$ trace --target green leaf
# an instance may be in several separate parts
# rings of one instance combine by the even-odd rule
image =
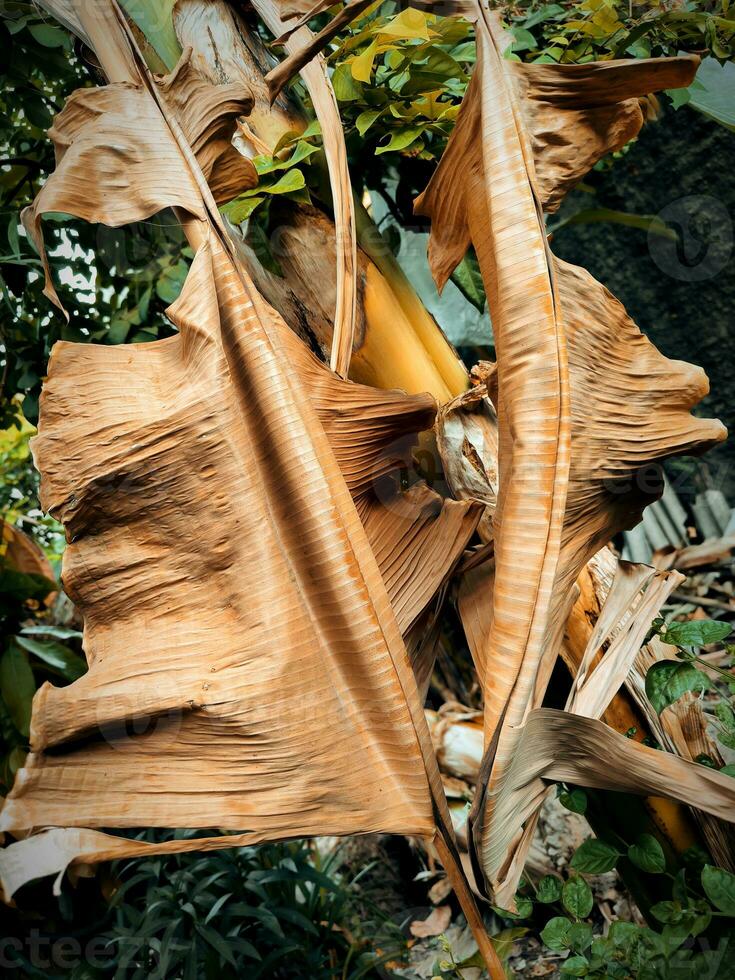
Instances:
[[[519,926],[514,926],[503,930],[490,937],[495,950],[502,962],[505,962],[511,953],[514,945],[516,941],[529,933],[530,929]],[[459,964],[460,968],[465,969],[474,966],[483,969],[485,964],[479,951],[463,960]]]
[[[79,630],[75,630],[71,629],[67,626],[24,626],[20,632],[22,636],[52,636],[56,640],[81,640],[82,636]]]
[[[518,894],[515,896],[516,912],[511,912],[510,910],[492,906],[496,914],[504,918],[515,919],[525,919],[531,916],[533,909],[533,903],[528,897]]]
[[[564,961],[561,965],[560,970],[563,975],[579,977],[587,975],[589,968],[589,963],[585,956],[573,956]]]
[[[516,910],[513,917],[520,919],[525,919],[531,917],[533,910],[533,902],[527,896],[517,895],[515,896]]]
[[[707,864],[702,871],[701,879],[704,892],[712,904],[720,911],[735,917],[735,875],[724,869],[712,866]]]
[[[29,24],[28,29],[33,38],[44,47],[53,48],[64,47],[68,42],[68,35],[62,30],[50,24]]]
[[[32,700],[36,690],[36,684],[26,655],[12,639],[8,644],[0,662],[0,692],[13,722],[20,733],[25,736],[29,736]]]
[[[560,900],[562,891],[562,883],[560,879],[553,875],[545,875],[540,880],[537,887],[537,900],[542,903],[549,904]]]
[[[261,196],[254,196],[247,198],[239,198],[229,203],[222,208],[222,212],[232,223],[237,225],[243,223],[249,218],[259,205],[265,201],[265,197]]]
[[[226,939],[210,926],[196,922],[195,927],[197,931],[208,944],[228,963],[235,968],[237,964],[231,948]]]
[[[559,792],[558,799],[562,806],[574,813],[582,814],[586,811],[587,803],[587,798],[586,793],[581,789],[575,788],[570,791],[563,790]]]
[[[7,764],[10,776],[13,777],[18,770],[24,765],[27,755],[26,750],[20,746],[15,746],[10,752],[7,757]]]
[[[538,45],[535,36],[529,30],[517,25],[512,28],[512,32],[514,39],[511,50],[515,53],[537,49]]]
[[[20,241],[18,228],[19,224],[16,214],[11,214],[8,222],[7,231],[7,238],[13,256],[18,257],[20,256]]]
[[[355,125],[360,136],[364,136],[376,120],[379,118],[383,111],[382,109],[370,109],[362,112],[358,115],[355,121]]]
[[[593,906],[593,896],[590,887],[582,877],[574,875],[564,885],[562,891],[562,902],[565,908],[569,913],[577,918],[583,919],[589,915]]]
[[[634,923],[620,921],[612,922],[609,933],[609,938],[617,948],[627,947],[639,933],[638,928]]]
[[[719,772],[723,774],[731,777],[735,777],[735,764],[729,764],[722,767]]]
[[[598,223],[611,223],[634,228],[644,231],[651,235],[657,235],[672,241],[679,242],[679,236],[676,231],[664,222],[659,216],[650,214],[638,214],[607,208],[584,208],[566,218],[561,219],[548,228],[550,233],[555,233],[564,227],[571,225]]]
[[[570,947],[569,935],[572,923],[567,917],[558,916],[549,920],[540,935],[542,940],[549,949],[556,951],[564,951]]]
[[[143,33],[168,70],[173,70],[182,54],[182,50],[174,29],[172,15],[175,0],[120,0],[121,6]]]
[[[620,853],[613,847],[601,840],[594,838],[589,838],[576,851],[571,861],[571,866],[578,871],[590,874],[601,874],[609,871],[614,868]]]
[[[28,636],[18,635],[15,640],[19,646],[62,674],[66,679],[73,681],[87,672],[87,665],[80,656],[59,642],[52,640],[39,640]]]
[[[556,19],[560,15],[564,15],[565,11],[563,7],[558,4],[548,4],[537,10],[523,21],[523,26],[528,29],[547,20]]]
[[[687,622],[675,622],[668,624],[665,631],[661,634],[661,638],[666,644],[688,647],[698,647],[717,642],[728,636],[732,631],[731,625],[724,622],[712,620],[692,620]]]
[[[663,942],[670,954],[680,947],[686,941],[689,936],[689,927],[687,922],[683,921],[681,923],[673,924],[669,924],[664,927],[661,934]]]
[[[205,925],[209,923],[217,915],[228,899],[232,897],[232,893],[230,892],[222,895],[211,905],[205,919]]]
[[[406,128],[393,132],[388,143],[378,146],[375,151],[376,155],[388,152],[395,152],[403,150],[407,148],[412,144],[421,136],[425,129],[425,125],[419,125]]]
[[[455,269],[451,276],[452,281],[460,290],[468,301],[482,313],[485,307],[486,301],[485,290],[478,263],[474,250],[470,250]]]
[[[40,94],[34,91],[22,93],[24,96],[22,104],[23,111],[32,125],[40,129],[45,130],[51,126],[52,120],[52,115]]]
[[[681,904],[677,901],[662,901],[652,906],[650,912],[660,922],[665,924],[677,922],[681,919],[682,913]]]
[[[672,704],[687,692],[700,692],[713,687],[707,676],[688,662],[680,663],[672,661],[662,661],[654,664],[649,670],[646,676],[645,686],[648,699],[659,715],[668,705]]]
[[[57,590],[57,585],[49,579],[37,574],[27,574],[8,568],[0,568],[0,607],[4,607],[5,603],[22,603],[28,600],[43,600],[53,591]]]
[[[591,945],[593,937],[592,926],[586,922],[572,922],[569,933],[569,942],[571,947],[575,952],[582,953]]]
[[[268,236],[262,226],[259,222],[250,222],[247,230],[246,241],[262,267],[273,274],[282,278],[284,274],[280,265],[272,253],[270,241]]]
[[[320,151],[321,147],[304,140],[299,140],[290,155],[283,159],[276,156],[262,155],[254,157],[252,161],[259,176],[280,170],[288,170]],[[251,191],[256,194],[261,193],[262,189],[259,185]]]
[[[339,102],[349,102],[363,99],[363,88],[362,84],[353,78],[350,65],[347,63],[341,63],[335,68],[331,78],[332,84],[336,97]]]
[[[133,325],[131,320],[119,316],[111,321],[107,334],[107,340],[112,344],[119,344],[124,342]]]
[[[292,169],[285,172],[274,184],[261,186],[257,188],[258,194],[286,194],[294,192],[305,187],[306,182],[302,171],[298,169]]]
[[[731,60],[721,65],[713,58],[704,58],[698,70],[694,82],[686,91],[689,96],[686,104],[730,130],[735,130],[735,65]],[[676,90],[666,93],[674,97]]]
[[[663,873],[666,868],[666,863],[664,853],[660,843],[655,837],[649,834],[643,834],[638,837],[637,842],[628,848],[628,857],[636,867],[649,873]]]
[[[156,283],[156,292],[160,299],[165,303],[170,304],[174,302],[178,296],[182,288],[188,272],[188,265],[182,259],[164,268]]]

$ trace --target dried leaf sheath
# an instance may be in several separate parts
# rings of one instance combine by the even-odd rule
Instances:
[[[446,153],[416,209],[432,217],[430,259],[437,283],[442,286],[471,241],[477,253],[486,287],[498,352],[499,490],[495,522],[496,555],[492,629],[475,631],[487,644],[476,660],[485,664],[486,732],[489,738],[502,722],[487,788],[477,801],[483,830],[475,835],[486,879],[500,904],[511,901],[522,865],[523,840],[515,859],[501,854],[491,842],[507,811],[501,801],[506,770],[519,750],[520,727],[542,698],[561,637],[574,583],[586,560],[617,531],[636,522],[648,498],[635,484],[639,468],[676,453],[700,451],[725,436],[720,423],[692,419],[688,411],[708,390],[703,373],[689,365],[669,362],[644,338],[617,301],[587,273],[554,259],[547,248],[541,210],[555,208],[564,192],[609,148],[616,148],[638,130],[642,119],[636,98],[652,90],[689,83],[697,62],[692,58],[570,66],[525,66],[502,59],[506,40],[495,17],[479,2],[476,6],[478,63]]]
[[[180,335],[159,343],[122,348],[59,344],[54,350],[35,453],[44,477],[44,502],[65,520],[71,541],[66,559],[67,586],[85,614],[89,673],[70,689],[43,688],[35,706],[32,754],[0,816],[5,830],[47,826],[133,825],[247,827],[255,840],[305,834],[362,832],[379,829],[432,835],[443,798],[428,731],[389,598],[349,491],[359,495],[400,459],[399,438],[432,422],[432,399],[380,392],[341,382],[314,359],[236,270],[217,231],[206,230],[182,295],[170,311]],[[205,214],[202,198],[145,87],[110,85],[95,94],[106,103],[102,118],[93,94],[85,94],[86,118],[75,122],[77,146],[97,145],[82,179],[71,153],[43,190],[64,211],[96,217],[85,182],[99,188],[98,202],[111,200],[117,154],[141,163],[141,181],[131,166],[124,220],[135,220],[173,202],[195,216]],[[37,841],[32,847],[58,870],[72,857],[137,852],[131,842],[54,835],[56,860]],[[155,156],[136,144],[136,128],[115,126],[115,114],[136,118]],[[135,736],[124,725],[136,717],[152,719],[149,731]],[[17,866],[18,843],[0,858],[7,873]],[[462,522],[461,534],[471,534],[472,520]],[[447,550],[448,537],[437,535],[438,546]]]

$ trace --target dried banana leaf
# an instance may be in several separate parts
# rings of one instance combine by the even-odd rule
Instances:
[[[594,718],[602,716],[612,697],[624,684],[651,624],[663,604],[685,577],[677,572],[662,573],[649,566],[619,560],[612,585],[573,682],[566,707],[568,711]],[[597,659],[604,641],[607,645],[602,659]]]
[[[1,851],[0,868],[6,898],[25,881],[77,861],[189,848],[201,849],[301,835],[360,833],[381,830],[434,837],[437,823],[449,839],[438,844],[488,960],[495,961],[464,881],[453,864],[450,820],[427,727],[395,613],[356,506],[374,510],[375,484],[405,458],[411,433],[433,422],[433,399],[379,391],[340,381],[315,358],[257,293],[234,258],[197,157],[211,147],[192,105],[170,93],[182,73],[154,82],[131,49],[121,58],[129,38],[111,6],[83,25],[102,60],[107,36],[117,39],[110,71],[123,74],[132,59],[137,76],[74,95],[54,126],[58,165],[25,219],[41,250],[40,219],[49,208],[112,224],[141,219],[168,205],[189,216],[185,228],[198,249],[181,296],[167,311],[179,334],[161,342],[119,348],[59,343],[53,352],[33,451],[42,476],[43,503],[67,526],[64,585],[84,616],[88,673],[66,689],[44,686],[35,698],[29,757],[0,813],[0,826],[11,833],[58,827]],[[480,516],[471,503],[382,524],[407,556],[431,538],[452,564]],[[97,833],[90,827],[220,827],[245,834],[151,845]],[[394,600],[408,622],[431,591],[436,569],[393,584]],[[222,113],[229,112],[225,86],[217,94]],[[222,133],[209,114],[206,133]]]
[[[473,834],[487,885],[497,900],[511,900],[521,865],[511,857],[517,842],[502,825],[508,814],[503,790],[510,765],[517,763],[522,727],[534,705],[539,705],[559,647],[575,581],[587,559],[617,531],[636,523],[643,508],[656,494],[638,478],[645,467],[676,453],[699,452],[725,437],[724,428],[717,422],[692,418],[688,410],[708,391],[701,370],[666,360],[640,332],[619,303],[586,272],[553,258],[547,244],[542,216],[600,155],[637,131],[643,119],[637,98],[655,90],[689,84],[697,58],[598,63],[582,66],[526,66],[503,59],[508,40],[495,16],[480,2],[473,5],[479,59],[446,152],[415,209],[433,219],[429,256],[436,283],[441,287],[472,242],[477,254],[488,298],[497,352],[500,487],[495,518],[495,575],[492,624],[483,656],[486,737],[493,740],[480,832]],[[508,855],[497,846],[502,838],[512,850]]]
[[[491,860],[503,868],[509,879],[520,873],[530,840],[528,831],[534,824],[538,809],[546,794],[548,781],[563,781],[598,789],[605,789],[678,800],[727,821],[732,821],[735,814],[735,787],[731,778],[704,767],[645,746],[614,732],[603,722],[547,708],[533,710],[519,733],[516,753],[508,764],[503,793],[498,796],[493,821],[493,831],[483,844]],[[472,828],[473,835],[482,837],[486,830],[482,822],[488,809],[480,806]],[[475,853],[480,852],[475,839]]]
[[[0,568],[6,567],[26,575],[40,576],[53,584],[56,579],[53,569],[48,559],[36,542],[25,533],[4,519],[0,519]]]
[[[441,406],[435,424],[436,440],[444,474],[455,499],[481,501],[485,506],[479,529],[480,536],[486,543],[493,539],[492,522],[497,502],[498,476],[497,468],[498,454],[498,438],[497,415],[488,390],[493,385],[495,365],[483,361],[472,373],[473,387]]]

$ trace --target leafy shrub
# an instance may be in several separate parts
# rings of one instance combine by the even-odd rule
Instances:
[[[125,978],[129,980],[225,980],[239,978],[277,980],[330,980],[379,976],[376,965],[400,954],[400,933],[393,932],[391,951],[375,954],[361,937],[356,904],[359,886],[337,874],[337,852],[323,861],[301,841],[288,844],[243,847],[209,853],[177,854],[111,864],[94,883],[81,883],[79,896],[66,886],[60,900],[60,917],[46,916],[46,928],[20,950],[11,947],[3,953],[23,975],[76,978]],[[58,954],[65,942],[78,956]],[[192,831],[176,831],[175,837],[196,837]],[[100,903],[100,885],[110,901]],[[37,924],[37,910],[25,926]],[[146,839],[152,839],[163,832],[147,832]],[[89,896],[97,888],[97,903]],[[22,892],[18,904],[25,905]]]

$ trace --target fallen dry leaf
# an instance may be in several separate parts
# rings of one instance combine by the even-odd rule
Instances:
[[[412,935],[417,938],[424,938],[438,936],[445,932],[451,921],[451,910],[449,906],[439,906],[431,911],[428,917],[424,920],[415,920],[411,922],[409,928]]]

